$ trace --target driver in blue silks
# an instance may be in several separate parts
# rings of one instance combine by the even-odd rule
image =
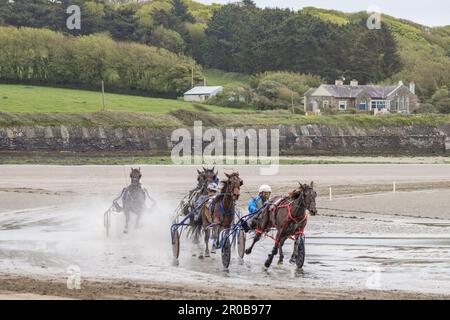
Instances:
[[[263,207],[270,199],[272,191],[270,185],[261,185],[259,189],[259,194],[248,202],[248,210],[249,214],[255,213]],[[259,220],[260,214],[256,214],[256,215],[250,218],[247,222],[243,222],[243,227],[245,232],[256,229],[257,224]]]

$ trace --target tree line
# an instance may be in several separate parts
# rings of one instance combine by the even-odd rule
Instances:
[[[203,39],[205,24],[203,23],[205,12],[199,9],[199,18],[194,18],[184,0],[158,0],[145,2],[129,1],[81,0],[15,0],[11,2],[7,0],[0,0],[0,25],[21,26],[37,28],[46,28],[56,31],[74,35],[88,35],[107,32],[115,40],[136,42],[161,47],[176,53],[183,53],[193,56],[198,55],[199,42]],[[70,16],[66,11],[70,5],[77,5],[81,12],[81,29],[69,30],[66,25],[67,18]]]
[[[0,0],[0,25],[49,29],[65,35],[67,39],[75,40],[74,36],[81,36],[84,41],[99,41],[107,38],[106,47],[111,43],[111,39],[121,42],[116,46],[125,47],[124,41],[130,44],[126,48],[136,48],[138,43],[169,50],[158,52],[162,56],[172,57],[168,51],[176,54],[184,62],[187,55],[205,67],[253,75],[280,71],[320,77],[321,81],[330,83],[341,77],[358,79],[360,83],[395,83],[399,81],[416,81],[418,94],[424,102],[450,110],[447,99],[443,94],[450,86],[450,65],[448,39],[450,32],[447,28],[435,28],[430,32],[420,32],[413,26],[390,17],[384,17],[381,29],[369,30],[366,25],[367,13],[346,14],[329,12],[327,17],[333,16],[335,21],[321,18],[319,11],[310,8],[299,11],[273,8],[259,8],[250,0],[224,5],[204,5],[191,0],[155,0],[144,2],[121,0],[116,1],[94,0]],[[288,98],[292,88],[271,79],[250,88],[262,99],[256,100],[261,108],[272,108]],[[80,6],[82,15],[81,30],[68,30],[66,26],[67,8],[74,4]],[[66,72],[59,71],[57,82],[76,83],[74,71]],[[141,84],[138,89],[146,91],[181,92],[180,85],[175,89],[161,89],[153,84],[145,86]],[[116,72],[102,71],[109,77],[109,82],[117,78]],[[190,83],[189,79],[174,78],[172,82]],[[128,84],[114,80],[116,86],[125,88]],[[278,98],[267,99],[275,89]],[[39,69],[36,64],[36,75],[24,77],[38,77]],[[129,90],[137,90],[134,81]],[[175,77],[181,77],[181,73],[175,72]],[[230,88],[231,95],[237,90]],[[158,79],[162,79],[163,75],[157,74]],[[63,79],[64,74],[72,78]],[[232,98],[227,104],[236,102]],[[98,74],[93,81],[98,81]]]
[[[388,28],[383,27],[379,30],[369,30],[366,25],[366,20],[362,18],[360,22],[341,25],[329,23],[302,11],[295,12],[287,9],[259,8],[250,0],[212,7],[206,24],[205,17],[194,13],[200,10],[195,2],[186,0],[156,0],[142,3],[125,1],[119,3],[96,0],[62,0],[58,2],[46,0],[15,0],[12,4],[7,0],[1,0],[0,22],[9,25],[51,29],[57,31],[79,35],[88,35],[106,31],[116,40],[138,42],[164,48],[176,53],[188,54],[205,66],[223,70],[251,74],[269,71],[292,71],[301,73],[318,75],[331,82],[338,77],[356,78],[363,83],[380,81],[390,77],[401,69],[401,63],[397,51],[396,44]],[[82,29],[70,31],[66,28],[67,7],[72,4],[80,5],[82,14]]]
[[[175,97],[190,87],[191,81],[191,70],[194,66],[194,77],[198,82],[201,78],[201,67],[190,58],[172,53],[166,50],[135,43],[116,42],[106,35],[101,34],[76,37],[66,36],[60,33],[44,29],[4,27],[0,27],[0,79],[4,81],[39,84],[46,84],[79,88],[99,88],[103,79],[109,89],[118,92],[136,93],[148,95]]]
[[[389,77],[401,69],[401,62],[397,52],[396,43],[388,28],[383,27],[379,30],[369,30],[363,18],[359,22],[342,25],[332,24],[306,13],[280,9],[259,9],[250,1],[244,1],[244,5],[240,4],[229,4],[216,11],[208,25],[204,45],[204,62],[206,66],[237,72],[243,72],[252,74],[267,71],[285,70],[318,75],[329,81],[333,81],[339,77],[354,78],[363,83],[380,81]]]

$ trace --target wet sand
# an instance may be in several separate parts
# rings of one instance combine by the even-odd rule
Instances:
[[[123,217],[115,217],[112,239],[105,239],[101,216],[127,182],[128,167],[101,166],[71,167],[47,166],[0,166],[0,298],[21,298],[60,297],[90,299],[187,299],[413,299],[450,297],[450,203],[450,165],[309,165],[305,166],[282,166],[277,176],[260,176],[257,167],[238,167],[245,184],[240,202],[241,208],[260,183],[271,183],[276,194],[284,194],[295,186],[298,180],[307,181],[314,180],[323,193],[318,200],[319,215],[310,219],[307,231],[307,257],[304,269],[300,272],[286,262],[281,267],[275,263],[267,272],[261,266],[274,243],[266,238],[258,244],[253,254],[242,261],[233,253],[232,263],[227,273],[222,269],[219,255],[206,259],[199,259],[202,248],[190,244],[188,239],[182,238],[181,260],[175,265],[171,255],[169,228],[172,212],[186,191],[195,184],[195,167],[143,166],[144,184],[158,200],[158,210],[145,217],[143,228],[125,236],[121,232]],[[80,291],[67,290],[68,267],[80,267],[82,284]],[[427,185],[425,191],[413,186],[394,194],[384,190],[393,181],[410,186]],[[345,187],[345,193],[338,190],[331,200],[325,195],[329,185]],[[285,246],[287,261],[292,247],[291,242]]]

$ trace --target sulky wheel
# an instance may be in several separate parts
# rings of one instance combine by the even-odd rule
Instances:
[[[178,231],[176,230],[177,231],[172,231],[172,252],[175,259],[178,259],[180,250],[180,235]]]
[[[241,259],[243,259],[245,255],[246,236],[245,232],[243,230],[239,230],[237,238],[237,244],[238,254]]]
[[[295,244],[295,255],[296,253],[295,262],[296,264],[298,269],[302,269],[304,264],[305,258],[305,253],[306,255],[305,248],[305,237],[302,235],[298,237]]]
[[[222,236],[224,237],[222,243],[222,251],[221,249],[222,255],[222,263],[224,268],[227,269],[229,267],[231,259],[231,245],[230,240],[228,234],[228,232],[227,232]]]

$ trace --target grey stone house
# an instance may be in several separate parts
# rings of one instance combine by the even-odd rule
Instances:
[[[391,113],[396,113],[409,114],[418,108],[418,98],[415,92],[415,83],[411,82],[409,88],[400,81],[398,85],[385,86],[369,85],[359,85],[357,80],[352,80],[349,85],[344,85],[343,80],[337,80],[335,85],[328,85],[324,84],[317,88],[312,88],[305,93],[304,102],[305,113],[319,113],[326,109],[332,109],[343,112],[353,110],[363,112],[375,110],[380,111],[388,111]]]

